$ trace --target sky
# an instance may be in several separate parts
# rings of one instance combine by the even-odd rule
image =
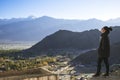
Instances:
[[[24,18],[30,16],[40,17],[43,16],[48,16],[56,18],[65,19],[81,19],[79,20],[94,18],[102,20],[106,20],[118,18],[120,17],[120,0],[0,0],[0,18],[2,19],[19,18]]]

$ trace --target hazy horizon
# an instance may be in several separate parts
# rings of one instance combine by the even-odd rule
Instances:
[[[22,17],[17,17],[5,18],[0,18],[1,20],[8,19],[8,20],[11,19],[23,19],[28,18],[35,19],[43,17],[48,17],[56,19],[60,19],[71,20],[86,20],[95,19],[103,21],[107,21],[111,20],[120,19],[120,17],[115,18],[111,18],[107,20],[97,19],[99,18],[94,18],[82,19],[72,18],[74,19],[61,18],[57,18],[45,15],[36,17],[37,16],[31,15],[30,16]]]

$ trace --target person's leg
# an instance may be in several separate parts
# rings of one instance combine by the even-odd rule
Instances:
[[[104,76],[109,76],[109,63],[108,58],[104,58],[104,62],[106,67],[106,74],[105,72]]]
[[[101,70],[101,64],[103,59],[102,58],[98,58],[98,60],[97,65],[98,63],[97,68],[97,73],[100,74]]]
[[[95,77],[100,76],[101,70],[101,65],[103,58],[98,58],[97,65],[97,71],[95,75],[92,76]]]

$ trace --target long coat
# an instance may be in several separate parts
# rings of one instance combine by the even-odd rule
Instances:
[[[106,58],[107,56],[107,59],[110,55],[110,46],[108,34],[110,34],[106,32],[101,34],[101,38],[98,50],[98,57],[101,57]]]

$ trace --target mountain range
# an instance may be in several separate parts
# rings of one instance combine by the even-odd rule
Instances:
[[[96,65],[97,63],[97,56],[98,54],[97,50],[92,50],[83,54],[81,54],[71,61],[71,64],[74,65],[80,65],[78,64],[83,65]],[[109,63],[111,64],[109,65],[116,64],[120,64],[120,42],[119,42],[117,43],[116,43],[112,45],[111,46],[110,59],[109,58],[110,62]]]
[[[41,40],[48,35],[52,34],[57,31],[61,29],[62,30],[66,30],[81,32],[86,30],[95,29],[99,29],[105,25],[112,26],[120,25],[120,21],[119,17],[118,19],[112,19],[107,21],[103,21],[96,19],[80,20],[74,20],[62,19],[58,19],[46,16],[41,16],[43,17],[35,18],[31,17],[25,18],[20,18],[4,19],[0,19],[0,36],[1,36],[0,40],[4,40],[19,41],[37,41],[37,42]]]

